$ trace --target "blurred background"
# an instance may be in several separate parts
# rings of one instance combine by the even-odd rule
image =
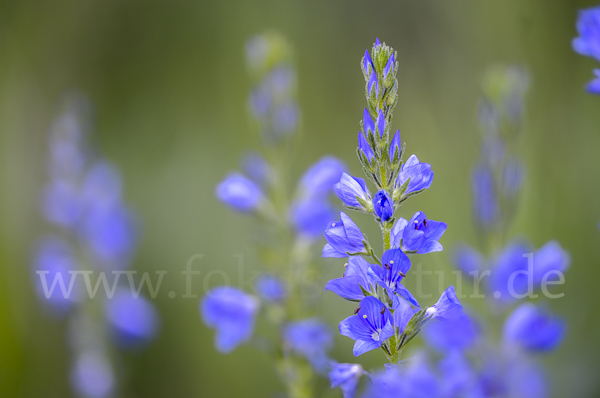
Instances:
[[[434,167],[436,180],[431,189],[401,210],[407,218],[419,209],[450,226],[442,241],[447,250],[422,259],[425,269],[450,271],[450,251],[455,243],[477,241],[472,224],[470,178],[472,165],[479,157],[477,106],[481,93],[480,82],[487,66],[497,63],[518,63],[530,70],[531,84],[526,103],[524,133],[518,150],[528,169],[520,206],[511,234],[528,236],[536,247],[556,238],[573,257],[561,300],[550,300],[551,309],[568,320],[568,337],[558,351],[543,359],[550,373],[555,397],[600,397],[598,371],[600,312],[596,283],[600,253],[600,184],[596,182],[600,161],[600,98],[586,94],[582,88],[592,77],[593,62],[572,52],[577,10],[595,4],[584,0],[396,1],[188,1],[57,0],[49,2],[3,0],[0,9],[0,397],[69,397],[69,362],[64,324],[47,315],[34,293],[31,266],[31,245],[47,228],[39,213],[39,192],[46,179],[47,134],[66,90],[79,89],[94,103],[96,139],[105,156],[117,165],[123,174],[125,198],[141,217],[143,234],[133,268],[140,272],[168,271],[155,302],[161,317],[161,334],[146,351],[124,355],[127,385],[122,397],[268,396],[282,389],[266,356],[246,345],[223,357],[213,347],[213,333],[199,320],[198,299],[183,299],[185,282],[180,273],[192,255],[203,254],[194,266],[204,274],[221,269],[238,281],[237,255],[242,253],[247,274],[260,268],[252,248],[252,222],[231,212],[214,198],[214,186],[228,171],[238,168],[238,159],[245,149],[258,147],[256,133],[248,127],[247,95],[251,85],[244,64],[244,44],[248,37],[269,27],[280,31],[295,47],[303,135],[296,146],[293,171],[296,176],[322,155],[332,154],[345,161],[353,173],[361,172],[355,156],[356,136],[364,104],[363,79],[358,62],[377,36],[399,53],[399,99],[393,129],[399,128],[408,151]],[[336,329],[340,312],[354,307],[324,292],[320,311]],[[352,340],[336,335],[334,357],[341,361],[352,361]],[[322,260],[324,282],[341,274],[339,262]],[[382,362],[382,354],[374,350],[359,359],[367,369]],[[206,287],[198,277],[193,291],[200,296]],[[367,234],[376,234],[374,223],[364,223]],[[437,295],[437,279],[430,278],[431,291]]]

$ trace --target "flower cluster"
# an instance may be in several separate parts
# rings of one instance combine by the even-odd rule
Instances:
[[[582,55],[594,58],[600,62],[600,6],[591,8],[580,11],[577,23],[577,28],[580,36],[574,39],[572,44],[575,51]],[[600,95],[600,69],[595,69],[594,73],[597,77],[588,84],[587,89],[589,93]]]
[[[440,320],[463,323],[467,318],[452,286],[445,290],[436,304],[424,309],[402,282],[409,274],[411,263],[409,255],[429,253],[444,250],[439,241],[447,227],[445,223],[429,219],[421,210],[408,219],[395,216],[396,211],[405,200],[431,187],[434,174],[429,164],[421,162],[414,154],[403,163],[405,148],[398,132],[391,129],[392,113],[397,101],[398,83],[396,77],[398,66],[395,50],[377,40],[371,51],[366,51],[361,63],[365,81],[365,92],[367,101],[359,131],[357,154],[366,176],[375,185],[376,193],[370,192],[364,179],[343,174],[334,189],[346,208],[373,215],[383,234],[383,254],[379,257],[357,224],[345,212],[340,212],[340,219],[330,223],[325,231],[326,244],[322,252],[323,257],[348,258],[343,277],[329,281],[325,288],[345,299],[359,303],[354,314],[339,323],[339,333],[355,340],[354,355],[358,356],[375,349],[381,348],[393,366],[398,366],[400,350],[421,331],[424,324]],[[341,387],[345,397],[353,397],[361,375],[366,374],[360,365],[348,364],[334,364],[330,376],[333,387]],[[397,397],[400,390],[391,389],[390,393]],[[381,397],[382,390],[372,394]]]
[[[112,397],[116,389],[116,374],[109,360],[111,345],[126,349],[143,347],[155,336],[158,326],[158,316],[152,304],[138,293],[134,294],[118,275],[129,266],[136,247],[137,237],[136,218],[122,198],[122,181],[118,171],[111,163],[98,156],[96,148],[91,148],[85,121],[87,103],[78,96],[67,102],[65,110],[56,121],[50,132],[48,168],[50,178],[42,190],[40,205],[45,220],[56,230],[40,240],[36,247],[33,263],[36,292],[54,315],[69,319],[70,337],[75,356],[71,380],[75,392],[82,397]],[[106,289],[108,297],[93,300],[101,283]],[[95,290],[91,288],[90,274],[98,273]],[[87,293],[77,279],[79,273],[85,278]],[[104,328],[108,329],[110,340],[106,339]]]
[[[455,265],[470,278],[483,282],[489,308],[484,314],[474,317],[476,324],[460,336],[454,335],[452,325],[431,325],[425,335],[431,346],[443,353],[460,354],[463,380],[458,396],[475,393],[479,396],[546,397],[548,389],[543,370],[532,358],[531,353],[547,352],[560,345],[565,333],[565,322],[551,314],[545,306],[523,301],[526,297],[535,298],[541,288],[547,295],[547,285],[564,282],[563,272],[569,267],[570,257],[554,240],[535,251],[526,240],[505,240],[506,232],[516,213],[519,193],[523,180],[523,165],[514,152],[520,130],[524,99],[528,78],[526,72],[516,66],[506,67],[498,66],[491,69],[484,80],[484,96],[480,108],[480,119],[483,131],[481,158],[473,171],[473,192],[474,214],[481,243],[481,251],[462,243],[455,252]],[[502,342],[495,341],[482,331],[494,327],[486,324],[496,321],[487,317],[489,313],[497,314],[509,312],[504,322]],[[491,351],[478,366],[465,359],[478,341]]]
[[[314,376],[328,372],[330,359],[326,355],[332,344],[332,336],[328,326],[316,317],[310,303],[301,296],[303,284],[308,278],[310,263],[310,248],[323,233],[329,221],[335,214],[329,199],[345,170],[345,165],[335,158],[327,156],[314,163],[300,178],[292,195],[287,192],[287,155],[285,151],[297,126],[298,111],[292,95],[295,83],[294,71],[289,56],[291,52],[286,41],[276,33],[270,32],[250,39],[247,45],[247,56],[251,74],[257,81],[250,97],[252,113],[261,133],[264,145],[263,155],[253,152],[245,156],[242,163],[243,173],[235,172],[228,175],[216,188],[216,197],[232,209],[257,218],[261,231],[272,232],[267,237],[263,236],[260,244],[267,270],[255,279],[254,292],[248,292],[229,286],[215,288],[201,300],[201,313],[205,324],[216,330],[215,345],[220,352],[228,353],[241,344],[251,340],[258,314],[263,315],[276,331],[277,338],[268,345],[289,395],[294,398],[314,396]]]

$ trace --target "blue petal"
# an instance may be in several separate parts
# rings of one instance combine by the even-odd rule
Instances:
[[[370,130],[374,135],[375,133],[375,124],[373,121],[369,112],[365,107],[364,109],[363,116],[363,120],[364,132],[365,136],[368,136]]]
[[[325,289],[329,290],[343,298],[350,300],[360,300],[365,297],[359,285],[363,280],[357,276],[344,276],[344,277],[331,280],[327,283]]]
[[[384,138],[383,137],[385,131],[386,123],[385,117],[381,109],[379,109],[378,112],[377,120],[376,121],[377,129],[379,133],[380,137]]]
[[[369,340],[357,340],[353,348],[353,355],[355,356],[359,356],[367,352],[378,348],[382,345],[382,341],[376,341],[372,339],[367,339]]]
[[[373,331],[371,327],[363,320],[362,316],[357,315],[353,315],[341,321],[339,325],[339,331],[341,335],[349,337],[354,340],[359,340],[361,339],[366,340],[371,338]]]
[[[322,257],[339,258],[343,258],[348,257],[348,255],[333,248],[330,244],[326,244],[323,248],[322,253]]]

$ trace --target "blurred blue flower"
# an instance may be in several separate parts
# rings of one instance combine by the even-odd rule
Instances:
[[[600,6],[596,6],[588,9],[580,10],[577,22],[577,29],[580,36],[573,40],[572,44],[575,51],[582,55],[592,57],[599,61],[600,61]]]
[[[266,86],[262,84],[251,91],[249,98],[249,104],[253,114],[258,120],[267,116],[271,108],[272,104],[272,98],[271,93]]]
[[[306,196],[325,196],[332,192],[334,184],[338,183],[344,172],[346,167],[344,163],[336,158],[331,156],[325,156],[309,168],[302,177],[299,183],[300,191]]]
[[[552,275],[557,276],[557,273],[564,273],[569,267],[571,259],[569,253],[564,250],[557,241],[550,241],[534,253],[533,258],[533,282],[535,287],[540,286],[544,279],[551,281],[556,281],[556,278],[551,278]]]
[[[223,181],[219,183],[216,190],[216,194],[219,200],[236,210],[244,212],[248,212],[256,210],[264,199],[262,190],[258,185],[246,177],[238,173],[230,173]]]
[[[375,215],[380,218],[383,222],[387,221],[393,216],[394,210],[394,206],[393,202],[391,198],[386,191],[378,191],[373,198],[373,206]]]
[[[96,350],[86,350],[78,355],[71,373],[71,384],[78,395],[84,398],[106,398],[112,396],[115,388],[116,381],[115,376],[108,359],[103,352]]]
[[[465,244],[459,244],[454,251],[453,262],[456,267],[463,272],[469,274],[474,272],[481,271],[486,267],[486,259],[476,250],[470,246]]]
[[[391,337],[394,333],[393,326],[393,320],[390,312],[384,304],[373,296],[364,298],[360,303],[360,307],[356,315],[351,316],[340,322],[339,328],[340,334],[351,338],[356,341],[354,346],[353,353],[356,357],[369,351],[380,347],[384,341]]]
[[[258,276],[255,282],[255,285],[259,295],[261,298],[268,302],[280,302],[286,299],[288,293],[286,285],[284,281],[280,278],[274,275],[270,274],[263,274]]]
[[[433,252],[442,251],[443,247],[438,241],[446,231],[447,223],[427,219],[425,213],[417,211],[408,222],[403,218],[399,218],[392,230],[390,237],[393,247],[400,247],[405,251],[414,252],[423,254]]]
[[[538,307],[531,303],[525,303],[516,308],[507,319],[504,326],[504,338],[507,343],[529,351],[550,351],[557,347],[562,341],[566,330],[565,321],[555,317],[546,310]]]
[[[275,110],[273,117],[273,129],[276,136],[279,136],[292,133],[297,128],[299,116],[299,107],[295,102],[289,101],[278,106]]]
[[[41,200],[41,206],[42,212],[47,221],[55,224],[64,228],[71,228],[76,226],[80,219],[83,209],[83,203],[80,191],[77,186],[69,181],[63,180],[51,180],[43,189]]]
[[[317,371],[322,372],[326,370],[328,365],[327,352],[332,346],[333,340],[331,332],[328,326],[321,321],[315,318],[292,322],[284,326],[283,333],[284,344],[293,351],[306,358]]]
[[[402,280],[410,269],[411,263],[407,255],[400,249],[388,249],[381,258],[382,266],[374,265],[369,269],[369,276],[378,284],[385,289],[389,289],[390,291],[395,293],[399,291]]]
[[[367,187],[364,179],[350,176],[349,174],[343,173],[339,182],[333,186],[334,191],[346,206],[359,208],[365,210],[362,205],[358,202],[357,197],[367,202],[371,201],[370,193]]]
[[[322,257],[331,257],[342,258],[347,257],[351,254],[360,253],[364,253],[366,249],[363,242],[364,238],[361,231],[351,218],[344,213],[340,211],[340,221],[332,222],[325,231],[325,236],[327,243],[323,248]]]
[[[263,156],[257,152],[251,151],[246,153],[243,157],[241,166],[244,173],[255,182],[263,186],[269,185],[272,180],[273,171],[270,165]]]
[[[515,159],[510,159],[505,165],[502,172],[502,187],[504,192],[509,196],[515,196],[519,191],[521,187],[523,179],[523,171],[524,167],[520,161]]]
[[[429,164],[420,162],[417,156],[413,154],[409,158],[402,166],[397,181],[397,185],[401,186],[410,179],[407,189],[404,194],[409,194],[421,191],[430,187],[433,181],[434,173],[431,169],[431,165]]]
[[[365,137],[362,132],[358,132],[358,145],[359,151],[363,151],[362,152],[366,158],[370,165],[372,163],[372,159],[376,156],[375,155],[370,145]]]
[[[474,168],[472,178],[472,184],[473,200],[476,219],[480,222],[482,226],[489,228],[493,226],[498,219],[499,213],[499,207],[496,194],[496,190],[494,184],[494,178],[491,170],[488,165],[482,163]]]
[[[353,398],[355,395],[356,389],[361,376],[365,373],[361,365],[357,364],[339,363],[333,363],[331,372],[328,374],[331,382],[331,388],[340,387],[344,398]]]
[[[477,381],[477,375],[461,351],[455,350],[448,350],[446,355],[438,364],[438,368],[440,372],[441,376],[440,390],[443,397],[479,397],[484,398],[478,394],[474,394]]]
[[[255,316],[259,307],[259,302],[255,297],[247,294],[235,288],[226,286],[222,286],[214,289],[205,296],[201,302],[201,311],[203,320],[207,326],[215,328],[216,332],[215,344],[217,349],[223,353],[227,353],[231,351],[240,344],[249,340],[252,334],[254,328]]]
[[[371,376],[371,382],[362,398],[387,398],[410,397],[410,390],[405,378],[404,378],[395,370],[389,370]]]
[[[82,187],[82,194],[86,204],[90,207],[109,206],[121,200],[122,182],[121,177],[115,166],[108,162],[104,161],[98,161],[92,165],[86,174]]]
[[[463,309],[456,295],[454,287],[450,286],[442,293],[437,303],[426,310],[426,314],[434,319],[457,320],[463,316]]]
[[[478,336],[478,330],[475,323],[468,316],[464,314],[453,319],[434,319],[427,324],[423,329],[424,337],[429,345],[441,353],[449,352],[455,350],[464,350],[470,348],[475,342]]]
[[[361,301],[365,296],[362,290],[363,289],[369,292],[373,291],[373,287],[374,283],[372,279],[369,275],[369,269],[372,265],[367,262],[363,257],[357,256],[353,256],[349,258],[343,277],[331,280],[327,284],[325,289],[329,290],[343,298],[353,301]]]
[[[588,84],[587,89],[587,91],[592,94],[599,95],[600,95],[600,69],[595,69],[593,73],[597,76]]]
[[[312,239],[321,238],[330,221],[334,217],[335,212],[332,206],[324,198],[318,197],[308,197],[297,200],[293,203],[290,209],[291,221],[295,229],[299,234]]]
[[[154,338],[158,330],[158,315],[156,310],[152,304],[142,296],[135,297],[130,288],[120,287],[115,292],[112,298],[108,298],[105,303],[105,315],[112,328],[113,334],[118,345],[123,348],[139,348],[144,346]]]

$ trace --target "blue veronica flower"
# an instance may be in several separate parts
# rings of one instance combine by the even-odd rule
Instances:
[[[385,132],[386,126],[386,122],[385,117],[382,110],[378,108],[378,115],[376,121],[376,128],[379,133],[379,134],[382,139]]]
[[[594,73],[596,76],[587,86],[586,88],[589,93],[597,95],[600,95],[600,69],[596,69],[595,68]]]
[[[579,16],[577,22],[577,29],[580,36],[573,40],[572,44],[575,51],[582,55],[592,57],[599,61],[600,61],[600,6],[599,6],[579,11]]]
[[[361,301],[365,296],[361,288],[361,287],[368,292],[374,291],[373,287],[374,283],[372,279],[369,275],[369,269],[372,265],[367,262],[363,257],[357,256],[352,256],[347,263],[343,277],[331,280],[326,285],[325,289],[329,290],[343,298],[353,301]]]
[[[393,311],[394,327],[398,329],[399,334],[403,333],[406,327],[414,315],[418,310],[411,305],[408,301],[403,298],[393,295]]]
[[[388,249],[381,258],[382,266],[375,265],[370,268],[369,275],[374,281],[382,287],[395,293],[399,291],[402,279],[404,278],[410,269],[411,263],[407,255],[400,249]]]
[[[356,315],[351,316],[340,322],[339,327],[340,334],[351,338],[356,341],[354,346],[353,353],[356,356],[380,347],[384,341],[391,337],[394,333],[392,322],[393,322],[390,312],[384,304],[373,296],[364,298],[360,303],[360,307]]]
[[[425,355],[418,355],[411,361],[410,365],[402,376],[405,376],[401,379],[407,384],[410,393],[402,396],[410,396],[416,398],[421,398],[440,397],[440,384],[426,360]]]
[[[510,159],[505,165],[502,171],[502,187],[504,192],[510,196],[515,196],[519,191],[521,187],[523,180],[523,171],[524,167],[520,161],[515,159]]]
[[[317,371],[322,372],[328,367],[328,361],[326,353],[331,347],[333,342],[332,335],[328,326],[321,321],[315,318],[303,320],[286,324],[283,330],[283,339],[285,345],[298,354],[306,358]]]
[[[478,221],[485,227],[492,227],[497,220],[500,213],[499,206],[494,185],[494,180],[491,168],[487,165],[481,164],[474,168],[472,178],[472,187],[475,215]]]
[[[57,316],[63,316],[79,302],[82,297],[81,285],[73,283],[75,280],[70,273],[78,269],[77,260],[72,248],[68,242],[59,237],[50,236],[41,240],[37,245],[33,262],[33,268],[36,273],[35,277],[35,288],[39,298],[47,304],[54,312]],[[42,281],[43,277],[46,282],[45,286]]]
[[[343,173],[340,181],[333,186],[333,190],[346,206],[360,208],[366,211],[360,203],[358,202],[357,197],[367,202],[371,202],[371,196],[364,179],[351,176],[346,173]]]
[[[110,163],[105,161],[99,161],[91,166],[84,179],[82,187],[82,195],[85,201],[88,206],[109,206],[121,201],[122,181],[120,174],[116,167]]]
[[[393,70],[393,69],[395,65],[395,55],[396,54],[392,53],[384,69],[384,78],[387,78],[388,75],[391,70]]]
[[[158,330],[158,315],[156,310],[152,304],[142,296],[135,297],[129,288],[121,287],[115,291],[114,296],[105,301],[105,315],[111,326],[114,338],[119,346],[123,348],[139,348],[144,346],[154,338]]]
[[[374,65],[372,61],[371,57],[368,50],[365,50],[365,54],[363,58],[363,66],[366,73],[368,76],[374,69]],[[368,68],[370,67],[371,69]]]
[[[82,239],[92,252],[97,266],[104,268],[115,269],[121,269],[127,266],[136,246],[137,240],[137,220],[132,211],[119,201],[109,206],[97,206],[89,210],[85,217],[82,227]]]
[[[96,349],[92,350],[87,350],[80,353],[76,359],[70,376],[71,384],[76,393],[80,396],[88,398],[106,398],[112,396],[116,385],[116,377],[110,365],[110,361],[102,351]]]
[[[386,398],[409,397],[410,391],[405,379],[395,370],[387,370],[387,371],[376,374],[371,377],[371,382],[362,398]]]
[[[375,123],[371,117],[370,112],[365,108],[364,107],[363,117],[363,121],[364,133],[367,138],[369,136],[369,132],[370,130],[371,134],[375,135],[376,128],[375,127]]]
[[[72,228],[78,223],[83,210],[84,204],[79,190],[77,186],[68,180],[51,180],[44,188],[42,193],[41,208],[43,214],[47,221],[65,228]]]
[[[565,335],[566,326],[564,321],[554,316],[549,312],[530,303],[525,303],[516,308],[507,319],[504,326],[504,339],[508,343],[529,351],[550,351],[556,348],[562,341]]]
[[[433,182],[434,173],[431,169],[431,165],[426,163],[421,163],[416,155],[412,154],[409,158],[402,166],[397,181],[397,185],[401,186],[410,179],[405,195],[423,190],[429,188]]]
[[[381,47],[381,43],[378,37],[377,39],[376,37],[375,48],[376,50],[380,45]]]
[[[365,373],[361,365],[357,364],[339,363],[332,364],[332,369],[329,375],[331,383],[331,388],[340,387],[344,398],[353,398],[355,395],[356,389],[361,376]]]
[[[327,243],[324,247],[322,253],[322,257],[332,257],[341,258],[348,257],[348,254],[365,253],[366,249],[363,242],[364,237],[361,231],[351,218],[344,213],[340,211],[340,221],[332,222],[325,231],[325,236]]]
[[[377,98],[379,95],[379,87],[378,82],[377,75],[374,70],[370,76],[367,87],[368,87],[368,95],[371,96],[372,94],[373,89],[375,90],[375,94]]]
[[[287,287],[284,281],[280,278],[274,275],[270,274],[264,274],[257,277],[255,283],[256,288],[260,297],[268,302],[280,302],[286,299],[288,294]]]
[[[305,196],[325,196],[332,192],[334,184],[340,181],[340,179],[346,168],[345,164],[336,158],[331,156],[325,156],[311,166],[303,175],[299,183],[300,190],[304,193]]]
[[[477,380],[477,376],[463,353],[457,350],[450,350],[447,354],[438,364],[438,368],[442,377],[441,384],[441,388],[442,396],[447,397],[463,397],[461,396],[477,397],[481,395],[473,394],[476,387]],[[471,391],[472,395],[467,394]]]
[[[518,358],[518,360],[512,361],[505,371],[504,378],[505,387],[507,391],[506,396],[517,398],[546,398],[551,395],[548,387],[548,383],[542,367],[530,360],[523,358]]]
[[[390,143],[389,152],[389,157],[392,162],[396,154],[400,155],[402,147],[402,144],[400,134],[398,129],[397,131],[394,135]]]
[[[216,190],[216,194],[219,200],[236,210],[243,212],[250,212],[255,210],[260,206],[264,199],[263,193],[260,187],[251,180],[239,173],[230,173],[223,181],[219,183]]]
[[[290,212],[291,222],[298,234],[308,238],[315,239],[321,237],[329,223],[336,213],[333,208],[325,198],[317,197],[309,197],[297,200],[291,205]]]
[[[431,307],[427,308],[426,313],[429,316],[435,319],[455,320],[463,316],[463,309],[456,295],[454,287],[450,286],[442,293],[437,303]]]
[[[466,244],[459,244],[454,252],[453,262],[456,267],[465,273],[470,274],[470,273],[483,270],[486,266],[486,261],[484,257],[476,250],[470,246]]]
[[[424,337],[429,345],[441,353],[448,352],[455,350],[465,350],[473,346],[479,334],[478,328],[471,318],[464,314],[454,319],[434,319],[427,324],[423,329]]]
[[[254,328],[255,316],[259,307],[259,302],[255,297],[247,294],[238,289],[226,286],[222,286],[214,289],[201,300],[201,311],[203,320],[206,325],[215,329],[216,333],[215,341],[216,347],[220,352],[227,353],[231,351],[240,344],[249,340],[252,334]]]
[[[358,144],[359,150],[361,150],[366,158],[371,165],[372,161],[372,160],[375,156],[374,152],[362,132],[358,132]]]
[[[382,190],[382,191],[377,192],[373,198],[373,203],[374,213],[384,222],[389,220],[393,215],[394,211],[394,207],[393,202],[390,196],[387,192]]]
[[[273,177],[273,171],[270,165],[264,157],[257,152],[251,151],[244,155],[241,163],[242,169],[247,176],[255,182],[263,186],[269,185]]]
[[[392,230],[390,239],[394,247],[401,247],[406,251],[419,253],[423,254],[433,252],[442,251],[443,247],[438,241],[444,233],[447,227],[447,223],[427,219],[425,213],[417,211],[409,221],[401,218],[396,222]]]
[[[550,241],[541,248],[536,251],[533,256],[533,282],[536,287],[542,283],[544,278],[551,281],[555,281],[557,278],[551,278],[552,275],[557,276],[556,272],[564,273],[569,267],[571,259],[569,253],[564,250],[557,241]]]

